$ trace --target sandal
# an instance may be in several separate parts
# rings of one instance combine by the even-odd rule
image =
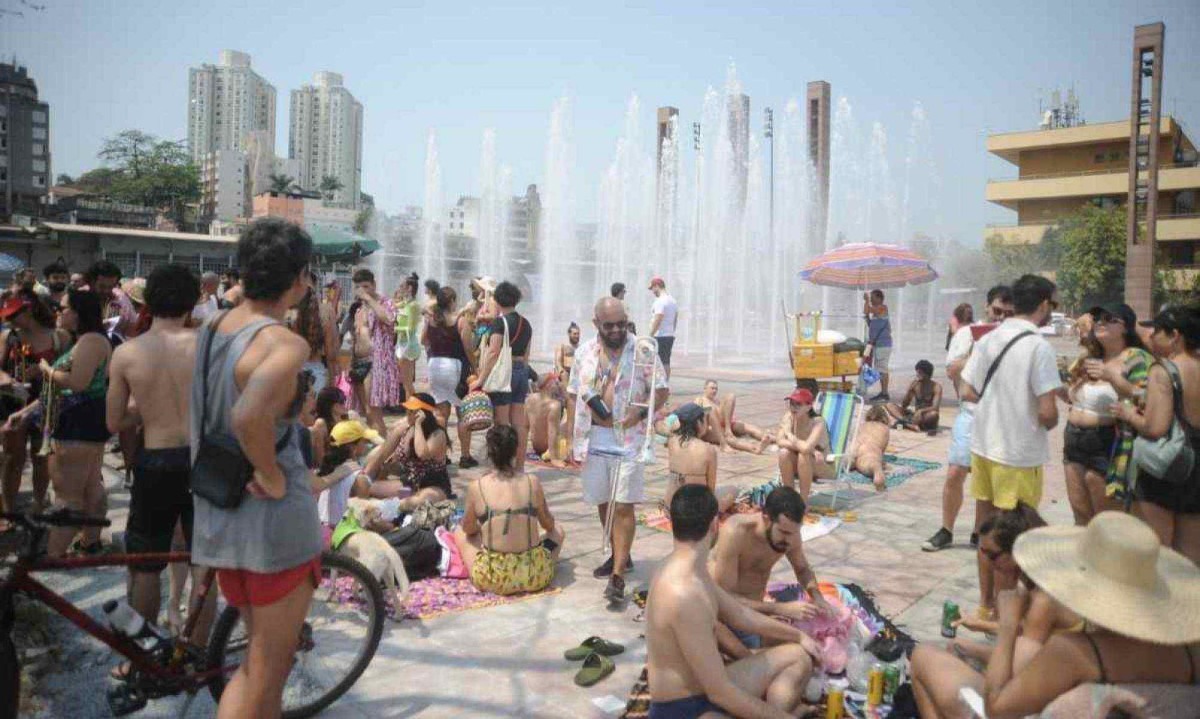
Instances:
[[[615,667],[611,659],[596,652],[592,652],[586,656],[582,666],[575,676],[574,681],[578,686],[589,687],[599,682],[613,672]]]
[[[564,658],[570,661],[579,661],[587,658],[589,654],[595,653],[605,656],[615,656],[623,653],[624,649],[623,645],[610,642],[598,636],[591,636],[583,641],[580,645],[564,652]]]

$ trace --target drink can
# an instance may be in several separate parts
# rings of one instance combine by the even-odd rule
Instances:
[[[957,628],[954,623],[962,618],[958,605],[954,602],[950,600],[946,600],[943,606],[943,610],[941,628],[941,635],[946,638],[955,638],[957,634]]]
[[[841,687],[830,686],[827,692],[827,700],[826,719],[843,719],[844,715],[844,691]]]
[[[883,664],[877,663],[870,670],[868,676],[868,681],[867,704],[870,706],[878,706],[883,703],[884,688],[885,684],[884,671]]]
[[[895,694],[898,689],[900,682],[900,669],[898,665],[894,664],[888,664],[884,670],[884,702],[890,704],[894,701]]]

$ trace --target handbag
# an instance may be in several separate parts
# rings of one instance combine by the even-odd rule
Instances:
[[[512,355],[507,320],[505,316],[500,316],[504,329],[502,336],[502,346],[498,357],[483,385],[483,390],[490,393],[503,392],[511,392],[512,368]],[[518,333],[520,328],[519,324]]]
[[[1174,414],[1167,434],[1155,441],[1140,437],[1134,439],[1132,459],[1140,470],[1167,484],[1180,485],[1190,479],[1195,465],[1195,452],[1188,439],[1184,426],[1186,422],[1182,414],[1182,381],[1177,367],[1172,361],[1159,360],[1171,379],[1174,402]]]
[[[244,498],[246,485],[253,480],[254,468],[242,451],[236,439],[222,436],[211,437],[206,434],[208,411],[208,378],[211,355],[211,347],[218,326],[228,313],[228,310],[217,317],[206,331],[202,377],[202,413],[199,429],[199,447],[191,469],[191,487],[193,494],[204,499],[220,509],[233,509],[239,506]],[[293,432],[290,425],[283,437],[274,445],[277,455],[287,444]]]
[[[469,431],[482,431],[490,428],[493,423],[493,406],[490,398],[485,392],[478,390],[466,394],[459,406],[459,421]]]

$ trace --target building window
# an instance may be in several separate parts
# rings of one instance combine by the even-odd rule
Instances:
[[[32,119],[34,123],[39,123],[43,124],[47,122],[47,114],[42,111],[34,111],[32,114]]]
[[[32,146],[32,154],[36,156],[37,155],[45,155],[45,145],[41,143],[34,143]]]
[[[1093,159],[1094,163],[1103,163],[1105,160],[1105,155],[1106,154],[1102,153],[1095,154]]]
[[[1114,151],[1109,153],[1108,157],[1109,161],[1114,162],[1120,160],[1121,156],[1121,153],[1117,151]]]
[[[45,127],[40,127],[36,126],[32,128],[32,138],[35,140],[47,140],[47,132]]]
[[[33,171],[38,172],[46,172],[46,164],[45,160],[41,159],[33,159],[32,162],[32,167]]]
[[[46,177],[43,175],[33,175],[33,182],[34,186],[39,187],[46,187]]]

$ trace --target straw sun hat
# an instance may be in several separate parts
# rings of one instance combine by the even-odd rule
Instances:
[[[1017,538],[1013,551],[1014,559],[1027,576],[1054,599],[1092,623],[1122,635],[1157,644],[1172,645],[1200,642],[1200,568],[1171,548],[1161,547],[1155,531],[1135,517],[1109,510],[1096,516],[1086,527],[1054,526],[1027,531]]]

